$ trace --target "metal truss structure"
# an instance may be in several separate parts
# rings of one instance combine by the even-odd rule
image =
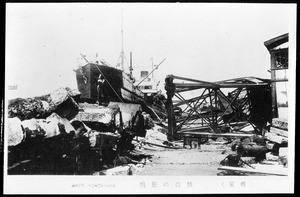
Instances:
[[[214,83],[193,79],[171,75],[168,75],[165,80],[165,88],[167,92],[167,99],[166,106],[168,118],[168,139],[173,140],[179,138],[180,134],[187,132],[202,132],[223,133],[230,128],[249,122],[257,131],[261,130],[261,125],[266,123],[268,118],[265,117],[262,112],[262,116],[253,118],[253,116],[260,116],[261,110],[258,108],[263,108],[267,111],[272,109],[269,107],[264,107],[271,105],[270,96],[270,80],[251,77],[240,78],[220,81]],[[256,118],[260,119],[258,122]]]

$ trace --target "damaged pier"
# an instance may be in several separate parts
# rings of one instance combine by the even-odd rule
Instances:
[[[134,175],[215,175],[223,176],[232,175],[257,175],[288,176],[288,144],[290,135],[288,131],[288,120],[278,112],[278,105],[276,97],[276,83],[288,81],[277,79],[274,71],[288,69],[287,49],[276,49],[277,46],[288,41],[288,33],[264,43],[271,55],[271,79],[265,79],[254,77],[244,77],[212,82],[172,75],[167,75],[165,79],[166,98],[163,94],[155,94],[143,99],[143,95],[129,80],[131,76],[103,65],[90,63],[75,72],[80,92],[66,88],[61,88],[49,94],[32,98],[16,98],[8,101],[8,123],[6,131],[8,151],[8,175],[35,174],[60,175],[93,175],[97,176]],[[287,103],[281,107],[287,107]],[[101,96],[101,85],[103,91]],[[104,84],[99,85],[99,81]],[[101,76],[105,78],[100,80]]]

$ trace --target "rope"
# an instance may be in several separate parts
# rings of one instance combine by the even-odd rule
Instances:
[[[123,101],[117,93],[110,83],[102,72],[99,68],[100,67],[96,66],[97,68],[105,79],[108,83],[109,85],[117,96],[120,100],[120,101],[124,103]]]

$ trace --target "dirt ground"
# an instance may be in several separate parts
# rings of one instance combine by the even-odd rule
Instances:
[[[142,150],[147,154],[153,155],[152,158],[152,162],[148,162],[141,171],[137,172],[136,175],[158,175],[167,176],[171,175],[190,176],[194,175],[209,176],[217,176],[217,173],[221,170],[217,170],[220,165],[220,161],[224,159],[228,154],[231,151],[229,146],[223,145],[201,145],[200,149],[184,149],[146,150]]]

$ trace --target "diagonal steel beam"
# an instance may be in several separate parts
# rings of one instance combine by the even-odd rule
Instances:
[[[177,95],[174,95],[178,98],[181,98],[179,97],[183,98],[178,92]],[[196,109],[194,109],[194,113],[195,111],[198,115],[199,116],[201,117],[202,116],[199,112],[198,113]],[[213,128],[209,125],[211,124],[210,119],[208,125],[212,130]],[[193,110],[192,105],[191,107],[189,103],[186,103],[192,108]],[[204,120],[206,120],[205,118]]]

